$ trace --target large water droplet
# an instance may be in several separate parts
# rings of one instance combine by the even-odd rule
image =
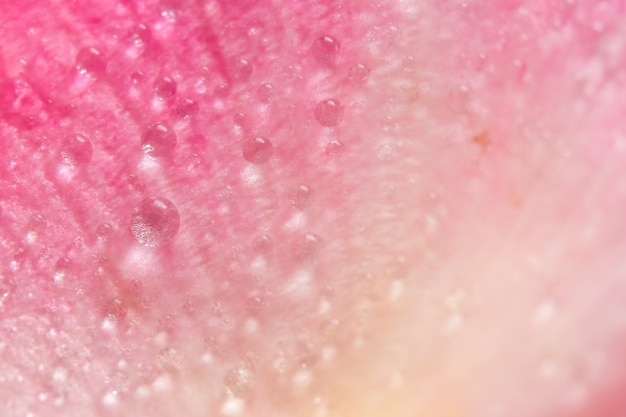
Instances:
[[[327,65],[331,65],[335,63],[340,48],[340,44],[338,40],[333,37],[329,36],[322,36],[314,41],[311,50],[313,57],[320,63]]]
[[[60,149],[60,154],[62,159],[65,164],[75,166],[88,163],[91,161],[93,153],[93,148],[91,142],[84,136],[77,134],[66,138]]]
[[[348,78],[351,83],[355,85],[361,85],[365,83],[369,77],[370,69],[366,66],[362,64],[354,64],[350,69],[348,74]]]
[[[318,103],[315,109],[315,117],[319,124],[323,126],[329,127],[333,127],[339,124],[343,118],[344,112],[343,107],[339,101],[334,99],[328,99],[322,101]]]
[[[261,137],[255,137],[244,142],[242,149],[243,157],[249,162],[255,164],[264,164],[269,160],[273,153],[273,146],[269,140]]]
[[[177,85],[175,80],[167,76],[157,79],[154,84],[154,88],[155,94],[159,97],[163,99],[171,97],[176,94],[177,89]]]
[[[161,123],[157,123],[148,128],[144,133],[142,137],[142,141],[141,145],[144,153],[153,157],[166,157],[172,155],[176,146],[177,140],[176,134],[167,126]]]
[[[104,72],[106,69],[106,62],[100,51],[97,48],[91,47],[82,49],[77,53],[76,60],[76,65],[80,73],[83,74],[89,73],[96,74]]]
[[[131,232],[139,243],[149,247],[159,247],[164,245],[171,241],[176,235],[179,229],[180,223],[180,216],[178,210],[172,202],[164,198],[156,197],[145,199],[137,206],[131,218]]]
[[[179,102],[176,108],[176,112],[179,117],[186,118],[190,118],[198,114],[199,110],[199,105],[196,101],[187,98]]]

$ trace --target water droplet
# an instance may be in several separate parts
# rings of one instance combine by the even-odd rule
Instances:
[[[93,153],[93,148],[91,142],[84,136],[77,134],[66,138],[60,149],[60,154],[64,163],[68,165],[75,166],[85,164],[91,161]]]
[[[256,164],[264,164],[269,160],[273,153],[273,146],[269,140],[261,137],[255,137],[244,142],[242,150],[243,155],[246,160],[251,163]]]
[[[339,124],[343,118],[344,112],[343,107],[338,100],[332,99],[328,99],[322,101],[318,103],[315,109],[315,117],[319,124],[323,126],[329,127],[333,127]]]
[[[325,149],[325,153],[330,156],[334,156],[342,154],[345,150],[345,146],[341,141],[337,140],[331,140],[327,145]]]
[[[266,234],[264,234],[255,238],[252,243],[254,250],[260,253],[266,253],[271,251],[274,245],[272,237]]]
[[[317,255],[322,244],[322,238],[316,234],[312,233],[304,233],[296,238],[294,245],[294,255],[296,259],[304,261],[313,260]]]
[[[268,83],[265,83],[260,85],[257,91],[257,95],[260,102],[267,103],[272,99],[274,92],[274,88],[272,84]]]
[[[246,59],[242,58],[234,61],[231,67],[232,74],[235,79],[241,81],[247,81],[250,77],[252,73],[253,69],[252,64]]]
[[[104,224],[99,224],[96,229],[96,236],[100,239],[104,241],[109,240],[113,233],[113,228],[110,224],[106,223],[102,223]]]
[[[245,126],[246,124],[247,117],[245,113],[238,112],[233,115],[233,121],[236,125],[241,126]]]
[[[155,94],[159,97],[163,99],[171,97],[175,95],[177,90],[177,85],[175,80],[170,77],[166,76],[156,80],[154,84],[154,88]]]
[[[78,69],[81,74],[91,73],[94,74],[103,73],[106,69],[106,62],[99,50],[93,47],[81,49],[77,54],[76,59],[76,65]]]
[[[309,186],[305,185],[300,185],[297,189],[293,198],[292,203],[295,208],[299,210],[303,210],[307,208],[309,204],[312,192]]]
[[[175,237],[178,232],[180,224],[180,216],[178,210],[172,202],[164,198],[156,197],[144,199],[136,208],[131,218],[131,231],[136,240],[143,245],[150,247],[159,247],[165,245]]]
[[[362,85],[368,80],[370,72],[370,68],[362,64],[356,64],[351,67],[349,71],[348,78],[351,83],[355,85]]]
[[[214,89],[214,93],[216,97],[221,98],[225,98],[229,95],[230,91],[230,86],[229,86],[225,84],[218,84]]]
[[[141,71],[136,71],[131,74],[131,80],[133,84],[137,85],[142,83],[145,77],[145,74]]]
[[[115,321],[123,320],[126,316],[128,312],[128,308],[121,300],[116,298],[106,302],[103,308],[103,313],[106,318],[110,320]]]
[[[179,117],[186,118],[190,118],[198,114],[199,110],[199,105],[196,101],[187,98],[179,102],[176,108],[176,112]]]
[[[320,63],[326,65],[333,65],[336,61],[338,53],[340,48],[340,44],[338,40],[331,36],[322,36],[314,41],[311,50],[313,57]]]
[[[140,47],[149,42],[152,38],[151,32],[148,26],[142,23],[139,23],[134,30],[131,35],[131,39],[135,46]]]
[[[144,133],[142,137],[142,141],[141,145],[144,153],[153,157],[165,157],[171,155],[174,151],[177,141],[176,134],[167,126],[161,123],[157,123],[148,128]]]

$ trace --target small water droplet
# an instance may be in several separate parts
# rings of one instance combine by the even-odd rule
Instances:
[[[238,126],[243,126],[246,124],[247,118],[246,114],[241,112],[238,112],[233,115],[233,122]]]
[[[294,197],[292,201],[292,205],[299,210],[303,210],[307,208],[309,204],[312,192],[310,187],[306,185],[300,185],[297,189],[295,193]]]
[[[314,58],[320,63],[326,65],[333,65],[336,61],[338,53],[339,53],[340,45],[339,41],[335,38],[331,36],[322,36],[314,41],[311,48],[311,52]]]
[[[266,253],[271,251],[273,247],[273,241],[272,237],[266,234],[258,236],[253,240],[252,245],[253,249],[259,253]]]
[[[355,85],[362,85],[368,80],[370,72],[370,68],[362,64],[356,64],[351,67],[349,71],[348,78],[351,83]]]
[[[235,79],[241,81],[247,81],[250,77],[252,73],[253,69],[252,64],[246,59],[242,58],[234,61],[231,67],[232,74]]]
[[[267,103],[272,99],[274,92],[274,88],[272,84],[268,83],[265,83],[260,85],[257,91],[257,95],[260,102]]]
[[[294,255],[296,259],[303,261],[309,261],[314,259],[318,253],[322,243],[321,237],[316,234],[312,233],[304,233],[297,237],[294,244]]]
[[[78,71],[82,74],[90,73],[94,74],[103,73],[106,69],[106,62],[104,57],[98,49],[93,47],[83,48],[78,52],[75,60]]]
[[[85,136],[78,134],[66,138],[60,149],[60,154],[64,163],[68,165],[75,166],[85,164],[91,161],[93,153],[93,148],[91,143]]]
[[[136,71],[131,74],[131,80],[133,84],[137,85],[142,83],[145,77],[145,76],[144,72],[140,71]]]
[[[187,98],[180,101],[176,108],[176,112],[179,117],[186,118],[190,118],[198,114],[199,110],[199,104],[195,101],[191,99]]]
[[[151,32],[148,26],[140,22],[135,28],[131,35],[131,39],[135,46],[140,47],[149,42],[152,38]]]
[[[131,231],[136,240],[143,245],[150,247],[159,247],[165,245],[175,237],[178,232],[180,224],[180,216],[178,210],[172,202],[164,198],[156,197],[144,199],[136,208],[131,218]]]
[[[255,164],[264,164],[269,160],[273,153],[273,146],[269,140],[261,137],[255,137],[244,142],[242,149],[243,157],[249,162]]]
[[[104,241],[106,241],[110,239],[113,233],[113,228],[110,224],[106,223],[102,223],[104,224],[99,224],[96,229],[96,236],[100,239]]]
[[[113,321],[117,321],[122,320],[127,316],[128,310],[127,306],[121,300],[116,298],[108,301],[104,306],[103,311],[104,316],[108,319]]]
[[[170,77],[165,76],[156,80],[154,84],[154,90],[156,95],[161,98],[164,99],[171,97],[175,95],[177,90],[177,84],[175,80]]]
[[[325,149],[325,153],[330,156],[334,156],[342,154],[345,150],[345,146],[341,141],[337,140],[331,140],[327,145]]]
[[[61,257],[63,258],[58,259],[55,265],[56,270],[57,272],[66,273],[70,270],[71,270],[73,264],[71,260],[70,259],[66,257]]]
[[[229,95],[230,91],[230,86],[229,86],[225,84],[218,84],[214,89],[214,93],[216,97],[221,98],[225,98]]]
[[[154,157],[164,157],[169,156],[173,153],[176,146],[177,140],[176,134],[168,126],[158,123],[151,126],[143,133],[141,146],[145,154]]]
[[[339,124],[343,118],[344,112],[343,107],[339,101],[334,99],[328,99],[322,101],[318,103],[315,109],[315,117],[319,124],[323,126],[329,127],[333,127]]]

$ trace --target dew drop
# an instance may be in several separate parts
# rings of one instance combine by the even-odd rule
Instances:
[[[141,84],[143,81],[145,77],[145,76],[144,72],[140,71],[136,71],[131,74],[131,82],[136,85]]]
[[[260,102],[264,103],[268,103],[272,99],[274,92],[274,88],[272,84],[268,83],[265,83],[260,85],[257,91],[257,96]]]
[[[151,32],[148,26],[142,23],[139,23],[134,30],[131,35],[131,39],[135,46],[140,47],[149,42],[152,38]]]
[[[76,59],[76,65],[78,70],[81,74],[92,73],[92,74],[103,73],[106,69],[106,62],[100,51],[93,47],[81,49],[77,54]]]
[[[169,156],[173,153],[176,146],[177,140],[176,134],[167,126],[161,123],[157,123],[148,128],[143,134],[141,146],[145,154],[154,157],[164,157]]]
[[[258,236],[253,240],[252,245],[253,249],[258,253],[263,254],[271,251],[274,245],[272,237],[266,234]]]
[[[175,237],[178,232],[180,224],[180,216],[177,208],[172,202],[164,198],[156,197],[144,199],[135,209],[131,219],[131,231],[136,240],[140,243],[148,247],[159,247],[165,245]]]
[[[368,80],[370,72],[370,68],[362,64],[354,64],[350,69],[348,75],[348,79],[352,84],[357,85],[362,85]]]
[[[76,166],[88,163],[91,161],[93,153],[93,148],[91,142],[84,136],[77,134],[66,138],[63,144],[61,145],[60,154],[63,161],[66,165]]]
[[[318,103],[315,109],[315,117],[319,124],[323,126],[329,127],[333,127],[339,124],[343,118],[344,112],[343,107],[339,101],[334,99],[328,99],[322,101]]]
[[[233,115],[233,122],[238,126],[242,126],[242,127],[246,125],[247,117],[245,113],[238,112]]]
[[[336,61],[338,53],[340,48],[340,44],[338,40],[331,36],[322,36],[314,41],[311,48],[311,52],[314,58],[320,63],[326,65],[333,65]]]
[[[186,118],[190,118],[198,114],[199,110],[199,105],[196,101],[187,98],[178,103],[176,108],[176,112],[179,117]]]
[[[72,268],[72,262],[69,258],[65,257],[61,257],[63,258],[58,259],[55,265],[56,270],[57,272],[66,273]]]
[[[227,98],[230,93],[230,86],[225,84],[218,84],[214,89],[214,95],[219,98]]]
[[[316,234],[312,233],[304,233],[296,238],[293,249],[295,258],[302,261],[313,260],[317,255],[322,244],[322,238]]]
[[[232,74],[235,79],[241,81],[247,81],[250,77],[252,73],[253,69],[252,64],[246,59],[242,58],[234,61],[231,67]]]
[[[345,150],[345,146],[341,141],[337,140],[331,140],[327,145],[325,149],[325,151],[326,155],[330,156],[334,156],[342,154]]]
[[[95,233],[98,239],[105,241],[109,240],[111,237],[113,233],[113,228],[110,224],[106,223],[105,223],[97,225]]]
[[[292,201],[292,205],[298,210],[302,210],[306,209],[309,205],[312,192],[310,187],[306,185],[300,185],[297,189],[295,193]]]
[[[273,146],[269,140],[261,137],[255,137],[244,142],[242,149],[243,157],[249,162],[255,164],[264,164],[269,160],[273,153]]]
[[[156,95],[161,98],[164,99],[171,97],[175,95],[177,90],[177,86],[176,81],[171,78],[166,76],[159,79],[155,81],[154,86],[154,90]]]
[[[126,316],[128,312],[128,308],[121,300],[116,298],[106,302],[103,309],[103,313],[106,318],[110,320],[115,321],[123,320]]]

